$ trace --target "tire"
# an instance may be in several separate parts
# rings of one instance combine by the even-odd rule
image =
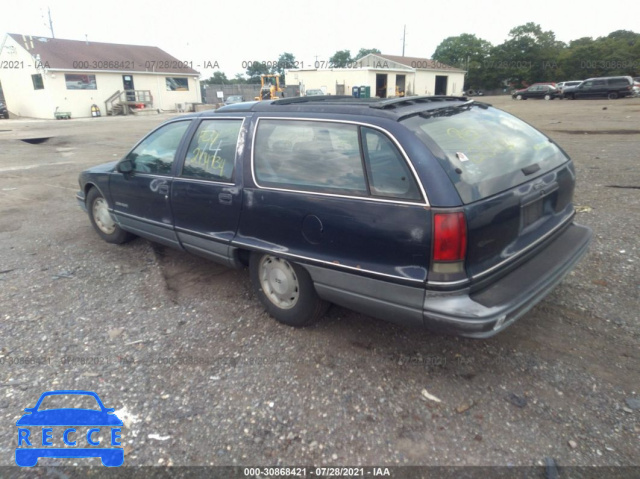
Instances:
[[[521,100],[523,99],[522,95],[517,95],[516,98],[517,100]]]
[[[614,100],[618,98],[618,93],[614,92],[610,92],[608,95],[608,99],[610,100]]]
[[[330,305],[318,297],[308,272],[299,265],[270,254],[252,253],[250,260],[250,273],[252,285],[255,292],[268,313],[281,323],[295,327],[302,327],[311,325],[319,321]]]
[[[106,200],[102,195],[97,188],[91,188],[87,195],[86,204],[90,220],[94,228],[100,237],[108,243],[119,244],[123,244],[135,238],[134,235],[121,229],[115,222],[108,211],[108,204]]]
[[[551,95],[548,95],[548,94],[544,96],[544,100],[548,100],[547,101],[552,99]]]

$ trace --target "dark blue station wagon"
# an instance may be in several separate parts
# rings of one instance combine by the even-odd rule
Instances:
[[[265,309],[279,321],[294,326],[305,326],[321,318],[331,302],[382,319],[478,338],[493,336],[532,308],[571,270],[587,250],[592,231],[573,222],[575,171],[571,160],[555,142],[518,118],[485,104],[462,97],[412,97],[383,100],[320,96],[234,104],[217,110],[181,116],[164,123],[139,142],[123,159],[81,172],[78,198],[99,235],[110,243],[123,243],[136,235],[238,268],[249,266],[252,284]]]

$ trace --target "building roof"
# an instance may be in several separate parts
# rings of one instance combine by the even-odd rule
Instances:
[[[377,56],[415,69],[444,70],[455,72],[465,72],[465,70],[453,67],[431,59],[424,58],[403,56],[380,54],[372,54]]]
[[[15,42],[26,50],[35,58],[39,58],[39,62],[47,68],[54,70],[79,71],[109,71],[166,73],[188,75],[199,75],[198,71],[194,70],[191,62],[182,62],[157,47],[71,40],[14,34],[8,34]]]

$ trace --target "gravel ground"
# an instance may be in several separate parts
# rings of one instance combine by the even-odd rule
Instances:
[[[312,328],[292,329],[269,318],[250,289],[248,271],[229,269],[140,239],[120,247],[101,242],[75,201],[78,173],[84,168],[121,157],[136,140],[168,116],[51,121],[2,120],[0,128],[0,465],[13,465],[17,420],[47,389],[84,389],[93,391],[124,420],[125,465],[390,465],[532,466],[552,457],[559,466],[640,466],[639,242],[640,226],[640,99],[591,101],[514,101],[502,96],[484,100],[519,116],[554,138],[572,156],[577,168],[577,221],[595,230],[589,256],[537,307],[501,334],[488,340],[468,340],[399,327],[334,306],[323,321]],[[19,139],[51,137],[41,144],[29,144]],[[45,458],[39,463],[53,465],[68,462]]]

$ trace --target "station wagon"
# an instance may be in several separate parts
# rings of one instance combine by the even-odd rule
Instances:
[[[587,251],[592,231],[574,222],[575,167],[566,153],[551,139],[519,119],[489,105],[462,97],[410,97],[379,100],[334,96],[320,96],[242,103],[171,119],[147,135],[122,159],[81,172],[77,198],[101,238],[117,244],[139,236],[238,268],[249,267],[252,284],[265,309],[280,322],[301,327],[317,321],[332,303],[390,321],[477,338],[490,337],[505,328],[535,305],[567,274]]]

